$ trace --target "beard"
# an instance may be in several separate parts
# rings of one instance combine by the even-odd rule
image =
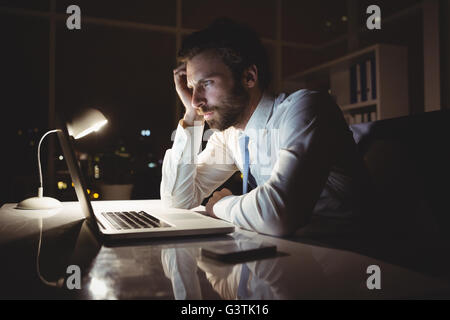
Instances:
[[[214,118],[206,121],[210,128],[220,130],[218,131],[223,131],[232,126],[238,125],[242,120],[245,114],[245,110],[248,108],[250,99],[249,93],[245,89],[241,83],[236,82],[232,90],[225,95],[219,103],[213,106],[209,106],[205,108],[200,108],[203,114],[213,111],[214,113]]]

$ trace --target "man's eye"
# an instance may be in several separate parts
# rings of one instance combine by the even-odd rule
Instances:
[[[205,81],[204,83],[203,81],[203,86],[206,87],[207,87],[212,84],[212,81]]]

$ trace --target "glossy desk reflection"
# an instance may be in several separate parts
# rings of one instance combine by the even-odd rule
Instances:
[[[4,298],[15,297],[59,297],[81,299],[285,299],[336,298],[340,299],[419,298],[449,297],[449,282],[446,276],[432,276],[358,253],[309,244],[293,239],[274,238],[243,230],[224,236],[195,237],[125,242],[119,242],[113,245],[100,243],[85,224],[76,203],[65,203],[61,212],[52,216],[43,218],[44,229],[43,250],[41,260],[41,271],[47,274],[48,278],[55,278],[65,271],[65,266],[75,264],[80,266],[83,276],[81,290],[58,289],[49,292],[38,280],[35,274],[36,250],[39,232],[39,219],[19,215],[6,204],[0,210],[1,231],[0,242],[0,255],[2,259],[0,296]],[[275,244],[279,253],[276,257],[234,264],[222,263],[200,256],[200,248],[205,245],[235,241],[244,241],[248,239],[259,240]],[[368,290],[366,283],[368,278],[367,269],[372,264],[381,268],[381,290]]]

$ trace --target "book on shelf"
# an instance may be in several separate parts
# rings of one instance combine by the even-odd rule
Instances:
[[[370,100],[376,100],[376,70],[375,59],[376,58],[372,57],[365,60],[359,62],[350,66],[350,103],[353,104]]]
[[[357,99],[356,101],[357,103],[362,101],[362,97],[361,92],[362,89],[361,84],[361,66],[362,65],[358,64],[356,66],[356,87]]]
[[[364,123],[369,121],[369,113],[363,113],[362,116],[362,122]]]
[[[347,113],[345,113],[344,116],[344,118],[349,125],[353,124],[353,116],[351,114]]]
[[[368,100],[367,89],[367,78],[366,65],[365,61],[363,61],[359,63],[359,83],[360,97],[360,101],[363,102]]]
[[[375,57],[372,57],[369,59],[370,63],[370,70],[371,70],[370,74],[371,92],[372,98],[374,101],[377,97],[377,93],[376,76],[376,68]]]
[[[373,99],[372,92],[372,76],[371,59],[369,59],[365,61],[366,77],[366,91],[367,99],[369,100]]]
[[[350,125],[376,121],[377,120],[376,111],[372,111],[365,109],[367,110],[359,110],[356,112],[354,111],[350,113],[344,113],[344,117],[348,125],[349,124]]]

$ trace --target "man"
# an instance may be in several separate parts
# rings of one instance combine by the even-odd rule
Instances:
[[[218,20],[207,28],[189,36],[184,40],[179,56],[183,63],[173,71],[176,90],[187,111],[177,129],[172,149],[167,150],[162,167],[161,199],[168,207],[191,208],[199,205],[238,170],[244,173],[244,181],[253,182],[254,189],[246,193],[246,182],[243,195],[233,195],[226,188],[213,193],[206,206],[206,211],[210,216],[224,219],[244,228],[275,236],[287,236],[309,223],[312,214],[346,219],[359,213],[359,192],[362,185],[358,179],[362,164],[357,152],[355,142],[339,108],[328,95],[302,89],[288,96],[284,94],[273,96],[268,92],[269,78],[267,57],[263,46],[254,32],[229,20]],[[215,131],[209,139],[205,149],[199,153],[205,120]]]

